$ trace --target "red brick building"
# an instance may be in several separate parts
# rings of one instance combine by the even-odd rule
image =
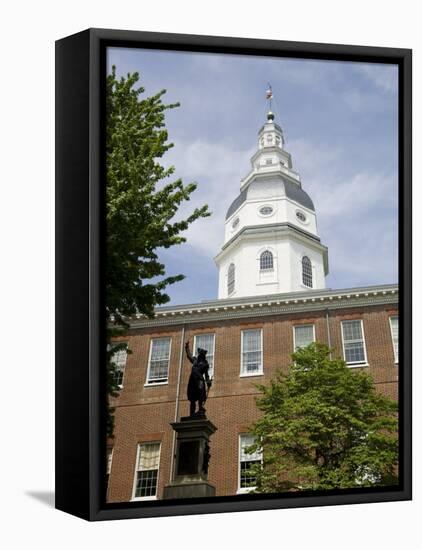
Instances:
[[[249,173],[240,181],[240,192],[228,208],[225,221],[223,246],[215,258],[219,274],[218,297],[215,301],[158,309],[155,319],[134,318],[125,340],[132,353],[126,356],[123,351],[119,355],[121,392],[115,403],[115,440],[110,444],[108,498],[109,502],[162,498],[163,489],[173,478],[174,468],[175,436],[170,423],[189,413],[186,391],[191,365],[185,356],[184,343],[189,340],[194,353],[198,346],[207,349],[213,383],[206,405],[207,416],[218,429],[211,439],[211,456],[208,479],[216,488],[216,496],[232,495],[250,490],[250,485],[243,475],[253,461],[261,461],[260,455],[245,455],[241,449],[251,443],[248,430],[259,414],[255,401],[258,392],[254,384],[268,382],[278,368],[288,370],[293,350],[314,341],[325,343],[352,368],[365,369],[372,375],[379,391],[397,399],[398,364],[398,285],[336,290],[325,289],[325,277],[328,272],[328,249],[320,241],[314,204],[303,188],[299,174],[293,170],[291,156],[285,149],[283,131],[270,111],[258,135],[258,148],[252,157]]]
[[[397,400],[398,372],[398,286],[385,286],[337,290],[321,290],[247,298],[220,300],[183,306],[159,308],[155,320],[134,319],[125,339],[132,353],[120,356],[121,374],[121,392],[115,403],[115,437],[110,446],[108,502],[117,502],[161,498],[164,487],[172,477],[174,446],[174,433],[169,423],[189,413],[189,404],[185,395],[191,366],[184,353],[184,343],[189,340],[193,349],[206,344],[212,370],[213,384],[206,404],[207,416],[218,428],[212,437],[209,481],[216,486],[216,496],[231,495],[249,490],[241,474],[251,460],[260,460],[259,456],[244,456],[241,451],[242,444],[249,444],[246,436],[250,425],[259,415],[254,398],[259,394],[253,383],[267,383],[277,368],[288,369],[295,346],[304,345],[314,339],[333,348],[335,356],[343,357],[351,368],[364,369],[373,376],[377,389]]]

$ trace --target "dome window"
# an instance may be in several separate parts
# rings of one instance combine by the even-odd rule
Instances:
[[[307,220],[307,218],[305,214],[301,211],[296,211],[296,216],[299,221],[303,223],[305,223]]]
[[[230,295],[234,292],[235,288],[235,266],[232,262],[229,266],[228,270],[227,287],[227,291],[228,295]]]
[[[305,255],[302,259],[302,279],[303,285],[307,286],[307,287],[311,288],[313,287],[312,266],[310,259],[306,256]]]
[[[273,268],[273,255],[271,251],[267,250],[261,254],[260,259],[260,269],[261,271],[265,271],[272,270]]]
[[[238,217],[232,222],[232,228],[234,229],[239,225],[239,221],[240,221]]]
[[[270,216],[273,212],[273,208],[270,206],[264,206],[259,209],[259,213],[263,216]]]

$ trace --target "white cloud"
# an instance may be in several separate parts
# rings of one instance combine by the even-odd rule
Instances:
[[[239,192],[240,186],[240,180],[247,172],[250,158],[253,154],[254,148],[247,150],[239,150],[220,143],[213,143],[203,140],[196,140],[190,143],[178,141],[177,147],[168,152],[166,163],[176,166],[176,176],[182,177],[185,183],[196,180],[198,187],[190,201],[182,206],[178,213],[178,217],[184,216],[195,208],[206,203],[212,213],[211,217],[195,221],[184,234],[190,245],[200,253],[209,257],[214,256],[218,253],[223,242],[225,214],[229,206]]]
[[[381,173],[373,173],[359,172],[352,177],[344,181],[334,181],[330,179],[325,179],[314,181],[312,186],[314,190],[313,197],[317,206],[317,211],[320,218],[331,219],[336,218],[336,222],[340,218],[356,219],[365,212],[375,207],[383,208],[394,205],[395,199],[393,192],[397,180],[394,176]]]
[[[398,69],[396,65],[373,64],[356,64],[356,70],[367,77],[369,80],[384,92],[396,92],[398,89]]]

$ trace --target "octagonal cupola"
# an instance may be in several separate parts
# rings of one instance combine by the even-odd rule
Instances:
[[[277,147],[278,149],[282,149],[284,145],[284,141],[283,132],[280,126],[274,123],[275,116],[273,112],[269,111],[267,114],[267,121],[264,125],[259,132],[259,149],[270,148]]]
[[[275,114],[270,110],[267,114],[266,121],[258,133],[258,147],[250,162],[250,170],[240,183],[240,191],[228,207],[225,223],[224,241],[220,253],[214,258],[219,270],[218,298],[232,298],[325,288],[325,277],[328,272],[328,250],[321,242],[318,234],[315,208],[310,196],[303,190],[299,174],[293,170],[291,155],[284,149],[285,141],[282,128],[275,121]]]

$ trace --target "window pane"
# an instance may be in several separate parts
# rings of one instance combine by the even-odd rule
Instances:
[[[242,353],[242,372],[250,374],[260,372],[262,368],[261,332],[261,330],[248,330],[246,331],[242,331],[242,344],[243,348]]]
[[[245,449],[255,443],[255,437],[252,435],[246,434],[248,435],[241,435],[240,442],[241,440],[241,449],[240,456],[242,461],[245,460],[254,461],[258,460],[260,461],[262,457],[262,453],[259,449],[253,453],[246,454]]]
[[[229,265],[228,274],[228,278],[227,282],[228,286],[228,293],[229,295],[234,292],[235,286],[235,267],[233,263]]]
[[[252,454],[248,454],[245,452],[245,448],[253,444],[255,440],[255,436],[248,434],[242,434],[240,437],[240,454],[239,458],[240,462],[240,477],[239,484],[240,488],[252,488],[256,486],[256,476],[250,475],[251,467],[262,462],[262,451],[257,451]]]
[[[106,471],[107,475],[109,475],[111,471],[112,462],[113,454],[113,449],[108,449],[107,452],[107,466]]]
[[[159,457],[160,443],[155,443],[151,444],[145,444],[140,446],[139,458],[138,465],[138,470],[153,470],[158,469]]]
[[[347,321],[343,322],[343,333],[345,341],[356,340],[362,340],[362,329],[360,319],[355,321]]]
[[[240,488],[252,488],[256,486],[256,476],[251,475],[250,472],[251,467],[259,461],[242,461],[240,465]]]
[[[243,331],[243,349],[245,352],[254,351],[260,351],[261,345],[261,330],[250,330],[248,331]]]
[[[306,256],[305,255],[302,259],[302,281],[304,285],[310,287],[311,289],[313,285],[312,278],[312,265],[310,259]]]
[[[150,497],[156,495],[159,465],[160,443],[147,443],[139,446],[139,450],[136,481],[135,492],[135,497]]]
[[[137,479],[136,484],[135,497],[148,497],[156,495],[158,474],[158,470],[151,470],[147,471],[141,471],[137,473]]]
[[[342,321],[342,329],[344,349],[344,358],[347,363],[365,363],[366,361],[364,341],[363,337],[362,320],[353,320],[351,321]]]
[[[122,369],[116,369],[114,375],[115,384],[118,386],[123,386],[123,382],[124,370]]]
[[[259,372],[261,367],[261,352],[248,352],[243,354],[243,362],[244,372],[252,373]]]
[[[345,358],[346,362],[365,362],[365,356],[363,342],[353,342],[344,344],[345,354]]]
[[[295,351],[300,348],[305,347],[314,341],[314,325],[305,325],[301,326],[294,326],[295,336]]]
[[[114,381],[117,386],[122,386],[123,384],[124,371],[125,369],[127,358],[127,344],[125,344],[126,347],[115,352],[113,354],[111,357],[111,361],[115,366],[114,377]]]
[[[273,269],[273,256],[271,252],[269,251],[265,251],[261,254],[260,259],[260,269],[263,270],[268,270]]]
[[[116,366],[124,368],[126,364],[127,354],[127,349],[119,349],[118,351],[114,353],[112,357],[112,361],[116,364]]]
[[[170,346],[170,338],[161,338],[157,339],[153,339],[151,345],[151,351],[148,382],[166,381],[168,377],[168,370]]]
[[[399,351],[399,334],[398,321],[398,317],[396,316],[390,318],[391,329],[393,345],[394,351],[395,361],[398,361]]]

